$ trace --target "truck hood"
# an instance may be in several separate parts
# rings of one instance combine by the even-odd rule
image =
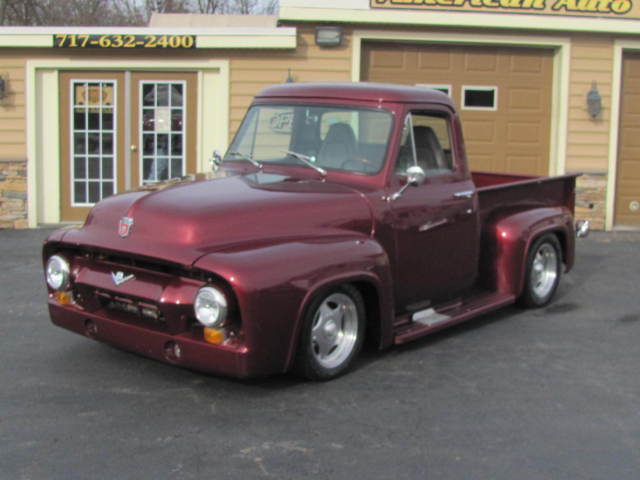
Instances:
[[[203,255],[227,249],[243,249],[299,239],[359,234],[369,236],[372,229],[372,216],[368,201],[356,190],[343,185],[321,180],[296,178],[260,172],[210,180],[184,183],[153,192],[132,192],[108,198],[95,206],[81,229],[71,230],[64,235],[63,242],[158,258],[183,265],[192,265]],[[125,216],[134,220],[129,235],[123,238],[119,234],[119,222]]]

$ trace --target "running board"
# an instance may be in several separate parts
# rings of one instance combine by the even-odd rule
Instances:
[[[415,312],[410,317],[410,322],[398,326],[395,331],[395,344],[403,344],[453,325],[500,308],[515,302],[515,295],[484,291],[476,294],[452,306],[446,306],[430,308]]]

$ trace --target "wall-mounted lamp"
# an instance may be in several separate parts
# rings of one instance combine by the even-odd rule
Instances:
[[[8,94],[8,74],[4,74],[0,75],[0,99],[4,99]]]
[[[323,47],[336,47],[342,44],[343,35],[343,31],[342,27],[332,26],[318,26],[316,28],[315,39],[316,45]]]
[[[587,103],[587,108],[590,115],[593,120],[601,113],[602,109],[602,101],[601,96],[597,88],[595,80],[592,84],[591,90],[588,92],[586,97]]]
[[[287,77],[285,81],[287,83],[293,83],[295,82],[295,78],[292,73],[292,70],[290,69],[288,69],[288,72]]]

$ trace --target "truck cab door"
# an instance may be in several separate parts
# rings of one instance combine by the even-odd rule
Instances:
[[[476,281],[480,238],[477,209],[477,195],[466,166],[459,124],[448,110],[412,111],[407,115],[390,190],[397,192],[402,191],[401,195],[390,196],[392,226],[395,243],[395,288],[396,308],[398,312],[418,309],[454,298],[473,286]],[[425,173],[424,180],[416,185],[407,186],[407,168],[418,165]]]

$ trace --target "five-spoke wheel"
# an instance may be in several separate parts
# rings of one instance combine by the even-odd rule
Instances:
[[[529,251],[527,265],[525,285],[521,298],[521,303],[528,307],[540,307],[548,304],[555,292],[559,283],[561,274],[562,262],[560,245],[556,236],[552,234],[548,234],[542,236],[534,242]]]
[[[328,379],[336,377],[348,369],[362,347],[365,323],[365,312],[363,299],[357,289],[350,285],[342,285],[320,295],[313,300],[307,311],[299,346],[296,368],[299,373],[311,379]]]

